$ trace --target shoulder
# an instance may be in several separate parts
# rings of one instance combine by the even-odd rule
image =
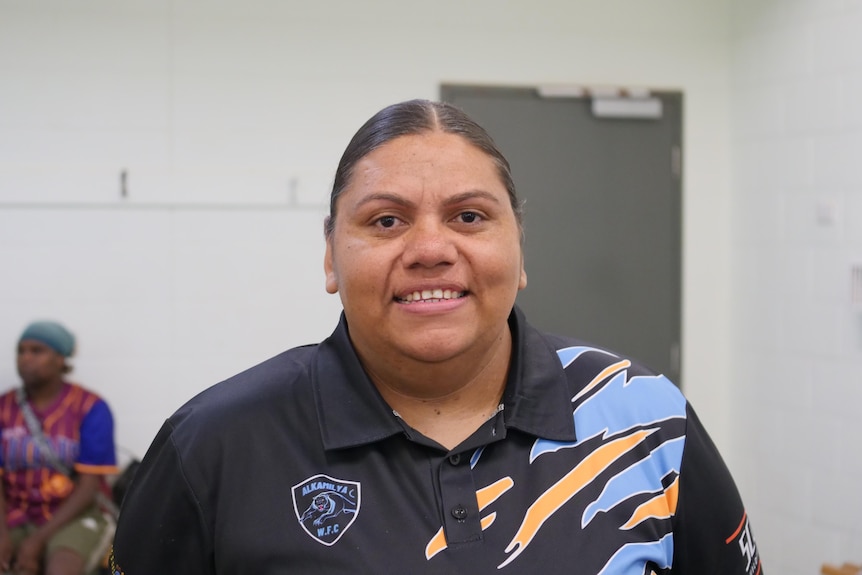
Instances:
[[[317,414],[312,383],[316,345],[289,350],[204,390],[180,407],[168,418],[150,450],[161,453],[171,465],[179,465],[190,484],[201,493],[209,492],[208,481],[223,464],[244,468],[253,465],[254,458],[277,443],[298,448],[318,435],[312,431],[318,428]]]
[[[64,404],[71,406],[83,413],[98,412],[110,412],[107,402],[96,392],[89,389],[78,383],[70,382],[65,382],[64,385],[66,387]]]
[[[261,393],[270,392],[288,392],[292,387],[308,379],[318,346],[317,344],[290,349],[206,389],[190,400],[189,404],[196,406],[217,406],[227,402],[234,406],[245,402],[258,403],[265,400]]]
[[[637,381],[639,388],[648,388],[650,393],[655,393],[673,401],[685,401],[677,385],[665,376],[655,371],[638,360],[623,353],[579,339],[543,333],[542,337],[549,347],[553,349],[571,384],[575,393],[583,395],[592,389],[614,381],[619,384]]]
[[[17,403],[17,398],[18,388],[13,388],[3,392],[0,396],[0,405],[6,405],[10,403]]]
[[[96,392],[76,382],[65,382],[64,385],[67,389],[67,393],[72,396],[81,398],[92,401],[98,400],[102,400],[101,396]]]
[[[212,386],[199,393],[177,410],[169,419],[175,432],[189,426],[226,425],[240,425],[248,419],[259,418],[274,410],[295,409],[311,395],[311,372],[318,345],[311,345],[291,349]]]
[[[12,425],[19,411],[17,396],[17,387],[0,394],[0,427],[3,427]]]
[[[687,400],[677,386],[665,376],[656,372],[630,356],[577,339],[554,335],[542,334],[543,339],[553,349],[566,377],[579,436],[591,435],[613,429],[618,431],[652,425],[656,421],[668,422],[675,420],[684,426],[687,416]]]

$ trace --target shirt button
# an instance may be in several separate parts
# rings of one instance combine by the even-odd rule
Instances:
[[[455,466],[459,465],[461,457],[460,454],[454,454],[449,457],[449,461],[451,465]]]
[[[467,509],[460,505],[456,505],[451,511],[452,516],[456,519],[460,521],[464,520],[467,516]]]

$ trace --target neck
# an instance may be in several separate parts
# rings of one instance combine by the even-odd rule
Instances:
[[[407,424],[448,449],[454,448],[472,434],[486,421],[495,414],[501,401],[507,378],[512,344],[510,331],[505,328],[498,343],[481,356],[470,356],[432,364],[418,362],[392,367],[384,364],[382,371],[362,361],[372,381],[391,408],[396,411]]]
[[[30,383],[24,385],[27,395],[28,400],[37,408],[45,407],[51,403],[58,396],[61,391],[63,386],[63,382],[62,378],[55,378],[44,382]]]

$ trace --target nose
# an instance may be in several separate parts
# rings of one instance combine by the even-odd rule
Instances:
[[[453,237],[454,231],[450,229],[442,222],[429,219],[414,222],[408,233],[403,236],[405,242],[402,257],[405,266],[431,268],[441,265],[451,265],[456,261],[458,252]]]

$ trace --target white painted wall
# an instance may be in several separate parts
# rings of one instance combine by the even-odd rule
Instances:
[[[732,65],[732,239],[733,311],[731,356],[735,361],[731,413],[736,422],[733,451],[740,456],[738,480],[746,485],[754,528],[771,574],[804,575],[817,574],[822,563],[862,562],[862,380],[862,309],[850,305],[850,265],[862,263],[862,4],[857,0],[734,0],[731,30]]]
[[[360,123],[383,105],[413,97],[436,98],[441,82],[508,84],[570,83],[644,86],[684,91],[684,389],[722,449],[746,498],[769,573],[815,574],[823,561],[862,560],[860,434],[862,315],[848,301],[850,263],[862,261],[862,107],[862,0],[484,0],[425,3],[392,0],[309,2],[281,0],[0,0],[0,269],[4,270],[0,303],[0,381],[15,385],[13,344],[27,321],[52,316],[68,323],[81,339],[75,376],[107,396],[117,414],[119,443],[140,456],[163,419],[192,394],[289,346],[320,340],[334,327],[340,303],[323,292],[321,224],[331,175],[343,147]],[[128,198],[119,198],[119,171],[128,170]]]
[[[726,12],[720,3],[672,1],[512,2],[502,9],[497,1],[420,3],[396,1],[307,3],[270,0],[205,2],[158,0],[0,0],[0,269],[8,270],[0,306],[4,320],[0,346],[11,350],[21,329],[33,316],[65,320],[81,339],[76,376],[107,395],[118,414],[120,443],[136,453],[143,452],[161,421],[183,400],[199,390],[290,345],[318,340],[333,328],[340,305],[323,291],[321,222],[331,174],[349,137],[367,117],[384,105],[412,97],[437,98],[440,82],[621,84],[683,90],[686,98],[685,249],[685,387],[720,443],[725,441],[729,369],[711,359],[727,353],[728,177]],[[16,381],[11,353],[0,361],[0,376],[11,385]],[[119,196],[119,173],[128,171],[128,198]]]

